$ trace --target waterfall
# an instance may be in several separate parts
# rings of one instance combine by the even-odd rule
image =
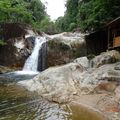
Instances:
[[[36,37],[35,42],[34,48],[32,53],[28,58],[25,63],[23,69],[23,71],[32,71],[37,72],[38,64],[39,51],[42,47],[43,43],[47,42],[46,41],[46,39],[42,37]]]

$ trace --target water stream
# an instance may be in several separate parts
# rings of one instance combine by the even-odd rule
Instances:
[[[23,68],[23,71],[32,71],[37,72],[38,64],[39,51],[42,47],[42,44],[46,42],[46,39],[43,37],[36,37],[35,41],[35,45],[32,53],[28,59],[27,59]]]

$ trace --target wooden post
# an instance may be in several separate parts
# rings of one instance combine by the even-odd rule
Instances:
[[[108,26],[108,49],[109,51],[110,43],[110,28]]]

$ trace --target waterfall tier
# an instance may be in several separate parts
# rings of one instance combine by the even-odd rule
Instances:
[[[28,58],[25,63],[23,69],[23,71],[32,71],[37,72],[38,64],[39,51],[42,47],[43,43],[47,42],[45,41],[47,40],[43,37],[36,37],[35,42],[34,48],[32,53]]]

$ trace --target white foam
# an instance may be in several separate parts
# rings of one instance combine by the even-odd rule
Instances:
[[[43,37],[36,37],[35,41],[35,45],[32,53],[28,58],[25,63],[24,68],[23,66],[23,71],[33,71],[37,72],[38,63],[39,51],[42,47],[43,43],[47,42],[45,41],[47,40]]]
[[[20,75],[36,75],[40,72],[28,71],[16,71],[14,72],[10,72],[12,73]]]

